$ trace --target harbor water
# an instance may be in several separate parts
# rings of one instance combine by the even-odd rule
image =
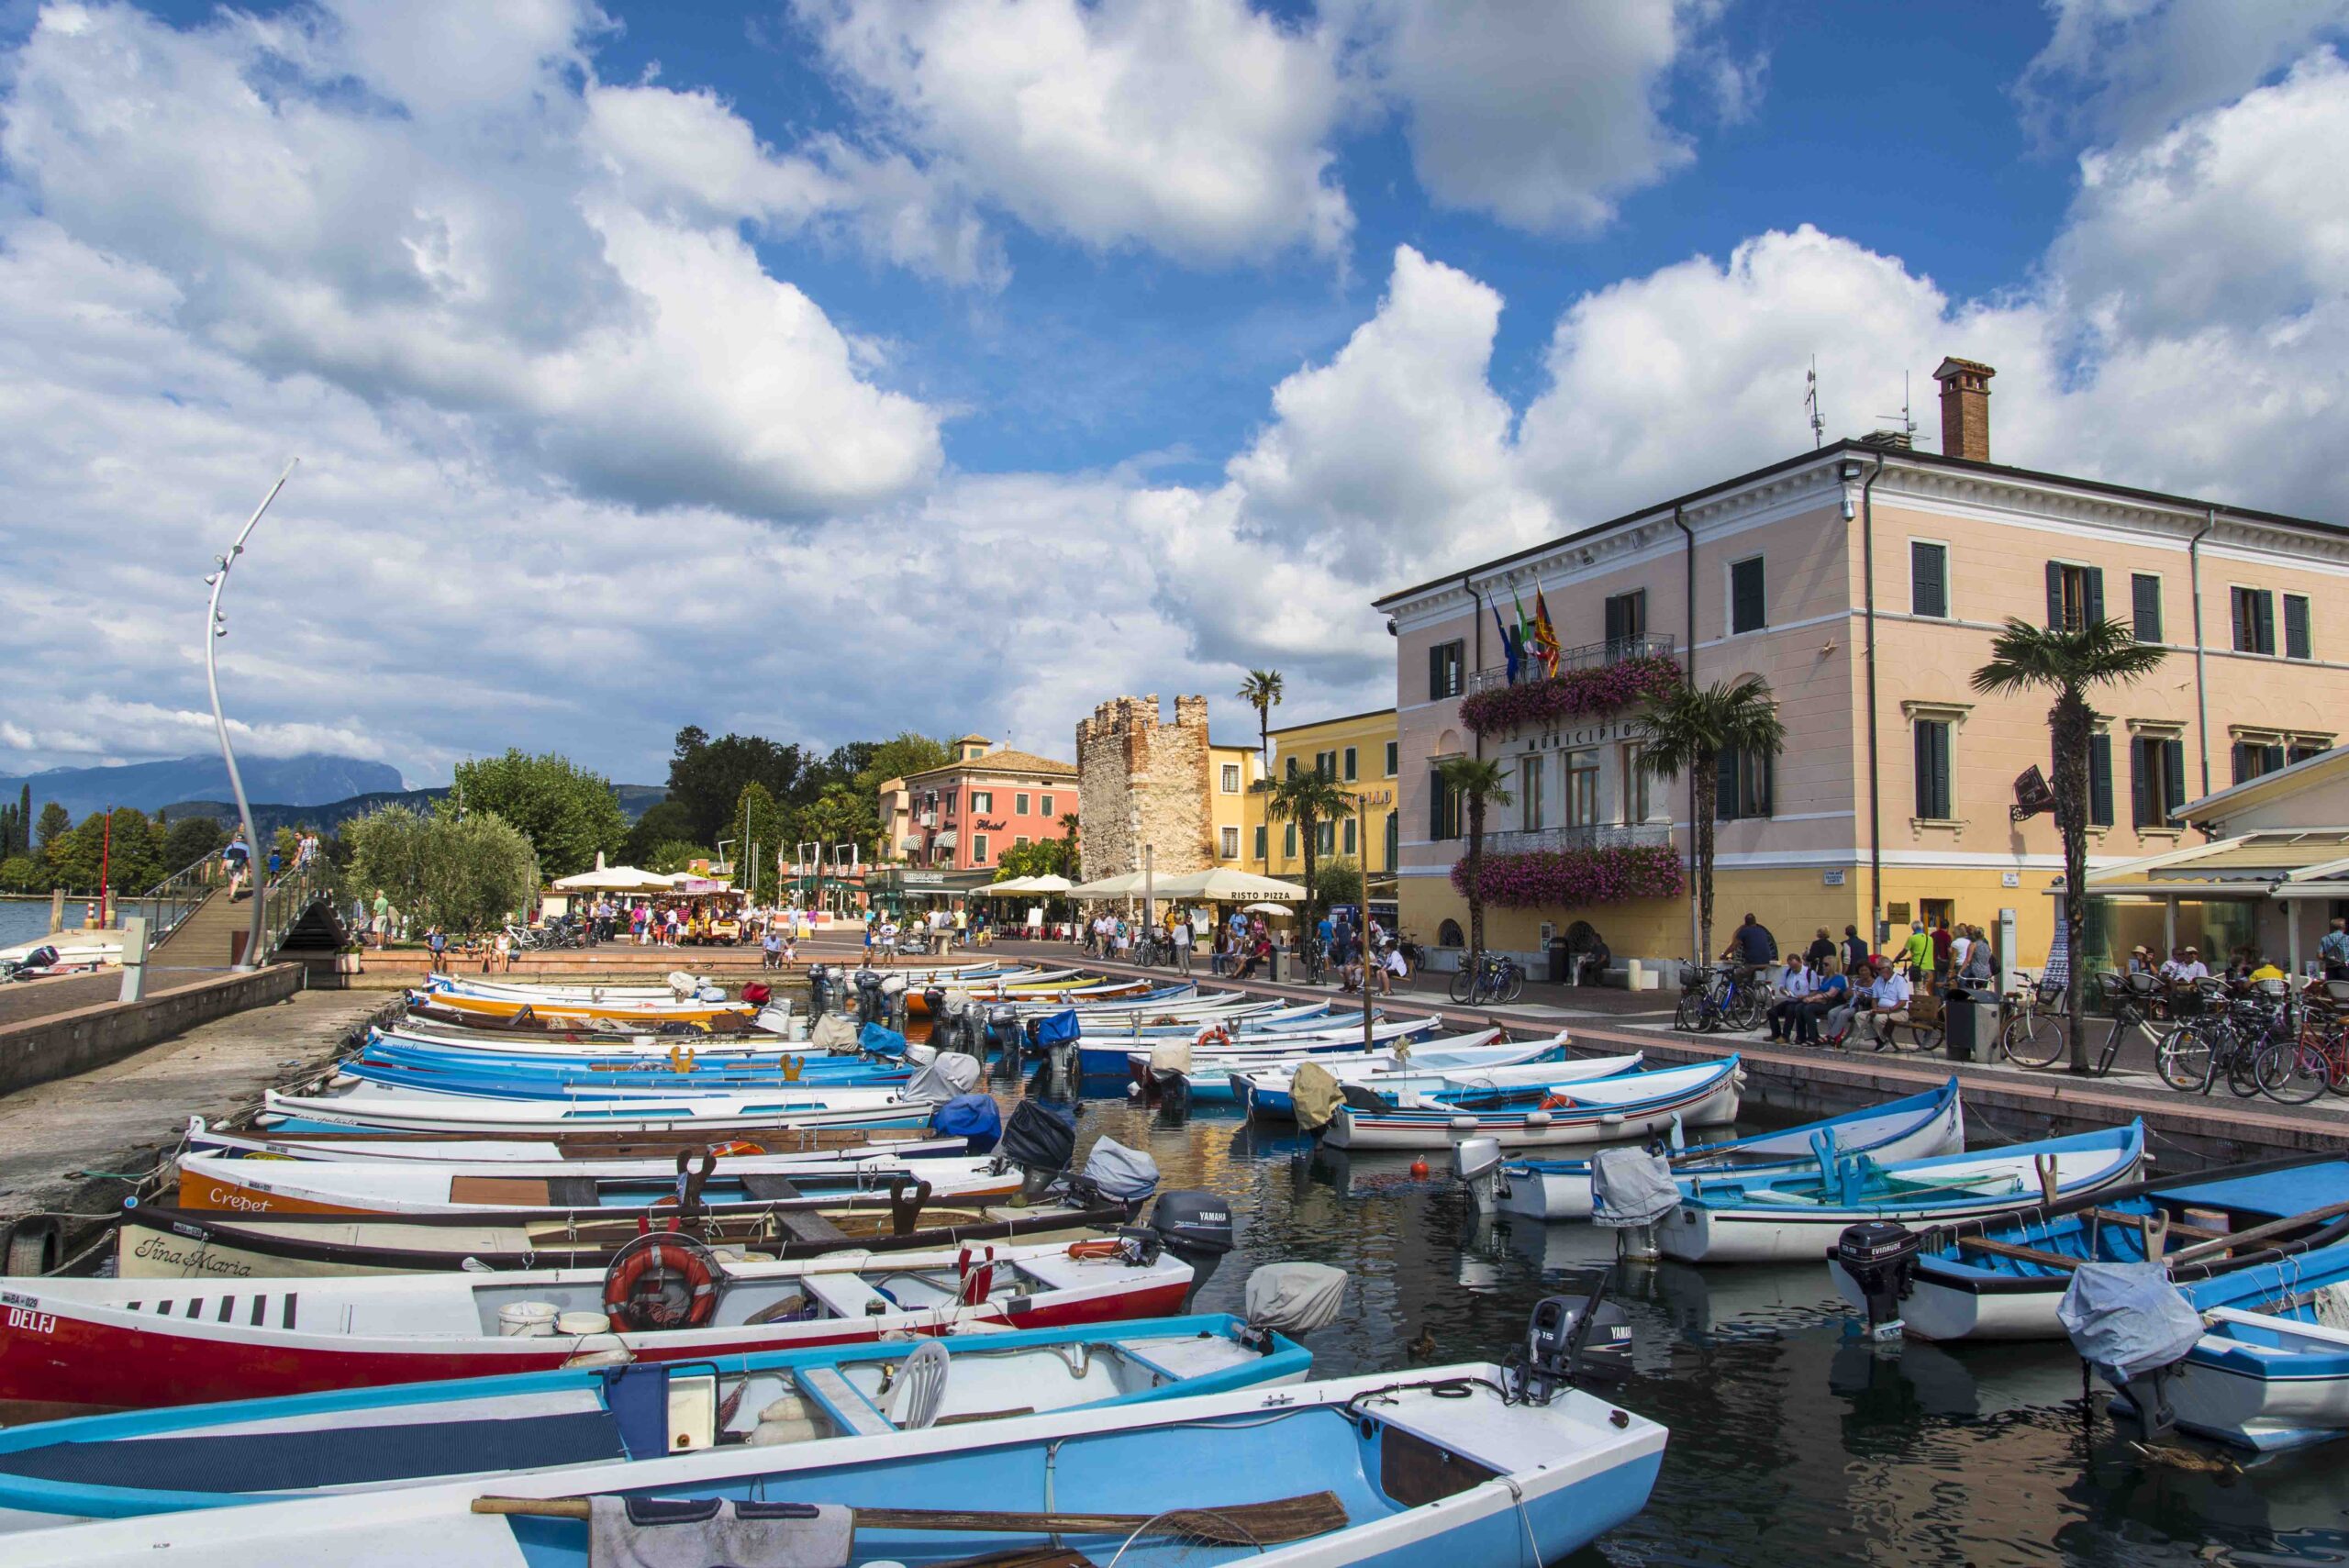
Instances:
[[[1573,1560],[1572,1565],[2039,1564],[2304,1564],[2349,1562],[2349,1490],[2336,1449],[2266,1458],[2229,1474],[2143,1465],[2110,1418],[2083,1418],[2081,1367],[2065,1344],[1876,1347],[1858,1337],[1821,1261],[1817,1266],[1705,1269],[1672,1263],[1626,1269],[1619,1294],[1638,1335],[1637,1373],[1618,1397],[1673,1430],[1661,1480],[1646,1512]],[[1590,1227],[1481,1219],[1442,1166],[1415,1180],[1407,1156],[1347,1156],[1285,1129],[1255,1129],[1228,1108],[1176,1114],[1123,1105],[1107,1084],[1079,1116],[1079,1148],[1101,1133],[1154,1156],[1164,1189],[1201,1187],[1230,1196],[1241,1238],[1198,1297],[1203,1307],[1240,1311],[1247,1273],[1262,1263],[1301,1259],[1343,1267],[1352,1279],[1344,1318],[1312,1337],[1319,1369],[1333,1374],[1408,1367],[1414,1344],[1436,1363],[1505,1356],[1542,1296],[1577,1292],[1581,1271],[1612,1261],[1613,1236]]]

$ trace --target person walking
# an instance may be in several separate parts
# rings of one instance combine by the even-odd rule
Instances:
[[[2320,940],[2319,949],[2324,978],[2330,980],[2349,980],[2349,920],[2336,915],[2330,922],[2330,929]]]
[[[1915,921],[1900,952],[1898,961],[1911,975],[1930,979],[1932,961],[1932,944],[1921,921]]]
[[[1175,965],[1179,973],[1187,977],[1192,972],[1193,927],[1187,919],[1175,919],[1171,924],[1170,935],[1173,942]]]
[[[380,951],[384,948],[389,938],[391,907],[387,897],[379,888],[374,895],[372,907],[373,945]]]
[[[1936,976],[1947,976],[1954,973],[1952,961],[1953,936],[1945,917],[1935,920],[1931,935],[1932,949],[1932,971]]]

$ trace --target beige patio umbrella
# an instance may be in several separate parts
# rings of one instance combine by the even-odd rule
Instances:
[[[978,895],[986,896],[1011,895],[1040,891],[1035,884],[1036,878],[1013,878],[989,884],[974,890]]]
[[[1300,903],[1306,896],[1302,885],[1235,868],[1218,867],[1160,881],[1158,894],[1166,897],[1222,903]]]
[[[1101,899],[1132,897],[1143,892],[1145,873],[1135,871],[1070,886],[1066,891],[1066,895],[1077,899]]]

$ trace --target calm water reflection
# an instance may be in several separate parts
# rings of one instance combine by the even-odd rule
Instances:
[[[1876,1350],[1858,1340],[1820,1266],[1700,1270],[1667,1263],[1626,1273],[1620,1294],[1639,1334],[1638,1374],[1621,1398],[1674,1431],[1661,1481],[1646,1514],[1570,1562],[1576,1568],[1603,1564],[2070,1563],[2104,1565],[2329,1563],[2349,1562],[2349,1481],[2337,1451],[2272,1459],[2229,1479],[2138,1466],[2107,1418],[2083,1429],[2079,1365],[2064,1345]],[[1570,1271],[1612,1260],[1612,1237],[1588,1227],[1480,1221],[1448,1180],[1414,1181],[1406,1156],[1353,1157],[1250,1127],[1229,1111],[1197,1111],[1184,1118],[1096,1098],[1085,1103],[1080,1143],[1097,1131],[1153,1154],[1167,1187],[1206,1186],[1233,1197],[1241,1243],[1199,1295],[1203,1308],[1240,1310],[1246,1274],[1259,1263],[1298,1258],[1342,1266],[1353,1278],[1346,1318],[1312,1337],[1318,1366],[1332,1374],[1403,1366],[1406,1342],[1430,1332],[1441,1362],[1501,1355],[1516,1341],[1534,1301],[1568,1286]]]

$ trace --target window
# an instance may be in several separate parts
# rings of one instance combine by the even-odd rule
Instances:
[[[1357,747],[1345,747],[1342,755],[1342,778],[1346,781],[1355,781],[1358,777],[1358,755]]]
[[[1029,814],[1030,800],[1030,795],[1024,793],[1016,793],[1014,809],[1015,815],[1025,816]]]
[[[2104,618],[2103,574],[2100,569],[2056,562],[2046,562],[2047,624],[2051,628],[2077,630]]]
[[[1325,751],[1316,751],[1314,767],[1317,773],[1327,780],[1337,778],[1338,752],[1333,750]]]
[[[2132,628],[2135,640],[2145,643],[2160,643],[2163,639],[2163,623],[2161,596],[2162,580],[2157,574],[2133,573],[2132,577]]]
[[[1599,755],[1597,751],[1583,751],[1569,754],[1566,779],[1566,824],[1571,827],[1591,827],[1600,822]]]
[[[1528,831],[1538,830],[1545,826],[1543,813],[1543,784],[1544,758],[1538,753],[1525,755],[1520,761],[1516,788],[1521,813],[1521,827]]]
[[[957,796],[951,793],[943,797],[942,806],[944,816],[951,820],[955,815]]]
[[[1764,562],[1761,557],[1755,557],[1732,563],[1730,569],[1731,596],[1731,633],[1735,634],[1762,629],[1766,624],[1765,599]]]
[[[1740,751],[1723,754],[1720,759],[1716,797],[1716,816],[1722,820],[1765,817],[1771,815],[1772,758],[1767,754]]]
[[[1399,859],[1399,814],[1390,811],[1385,816],[1384,831],[1385,842],[1383,870],[1391,872],[1396,869]]]
[[[1642,765],[1643,748],[1636,743],[1628,743],[1622,749],[1624,771],[1624,798],[1628,806],[1626,820],[1634,823],[1646,822],[1653,815],[1652,788],[1656,782]]]
[[[1241,792],[1241,766],[1235,763],[1224,763],[1220,770],[1220,784],[1221,792],[1228,795],[1235,795]]]
[[[2312,658],[2310,626],[2310,601],[2306,595],[2286,594],[2283,597],[2285,655],[2288,658],[2305,660]]]
[[[2321,755],[2331,749],[2330,745],[2310,737],[2295,737],[2288,748],[2288,762],[2297,763]]]
[[[2279,770],[2287,763],[2285,750],[2282,745],[2248,741],[2238,741],[2232,747],[2232,782],[2237,784]]]
[[[1647,624],[1645,590],[1639,590],[1607,598],[1604,605],[1605,638],[1609,646],[1610,657],[1620,656],[1623,643],[1645,637]]]
[[[992,791],[974,791],[971,795],[971,809],[974,815],[990,813],[992,809]]]
[[[1342,854],[1353,856],[1358,852],[1357,840],[1357,823],[1353,817],[1350,817],[1342,821]]]
[[[988,840],[985,834],[974,834],[972,839],[972,864],[976,865],[985,865],[988,858]]]
[[[2141,734],[2131,741],[2132,782],[2132,826],[2140,828],[2171,826],[2171,814],[2185,802],[2185,763],[2182,738]]]
[[[1292,754],[1284,758],[1286,776],[1292,779],[1297,777],[1299,771],[1298,761],[1296,755]]]
[[[1297,825],[1293,822],[1286,826],[1284,836],[1284,861],[1294,861],[1298,855],[1298,838]]]
[[[1430,819],[1430,840],[1442,841],[1457,839],[1461,831],[1461,812],[1457,793],[1447,784],[1441,773],[1431,769],[1429,779]]]
[[[1914,816],[1922,820],[1945,821],[1952,819],[1951,760],[1951,721],[1921,718],[1915,720],[1912,731],[1914,763]]]
[[[1267,845],[1268,838],[1266,826],[1259,825],[1253,828],[1253,858],[1261,862],[1267,858]]]
[[[1235,860],[1239,857],[1241,830],[1237,826],[1226,826],[1219,829],[1219,852],[1221,859]]]
[[[2090,737],[2088,819],[2091,826],[2109,828],[2115,822],[2114,810],[2111,738],[2109,733],[2096,733]]]
[[[2276,651],[2272,594],[2267,590],[2236,587],[2232,590],[2232,645],[2235,651],[2271,655]]]
[[[1455,640],[1431,646],[1429,651],[1430,669],[1430,699],[1438,700],[1460,695],[1464,688],[1464,641]]]
[[[1024,848],[1030,846],[1030,839],[1025,835],[1015,836],[1015,848]]]
[[[1384,776],[1390,778],[1397,776],[1398,770],[1399,742],[1390,741],[1385,744]]]
[[[1043,795],[1040,800],[1040,814],[1048,818],[1054,818],[1054,797],[1050,795]]]
[[[1335,853],[1336,828],[1334,823],[1327,820],[1315,824],[1315,842],[1317,857],[1325,859]]]
[[[1949,615],[1947,563],[1947,547],[1941,543],[1911,541],[1911,613],[1917,617],[1944,618]]]

